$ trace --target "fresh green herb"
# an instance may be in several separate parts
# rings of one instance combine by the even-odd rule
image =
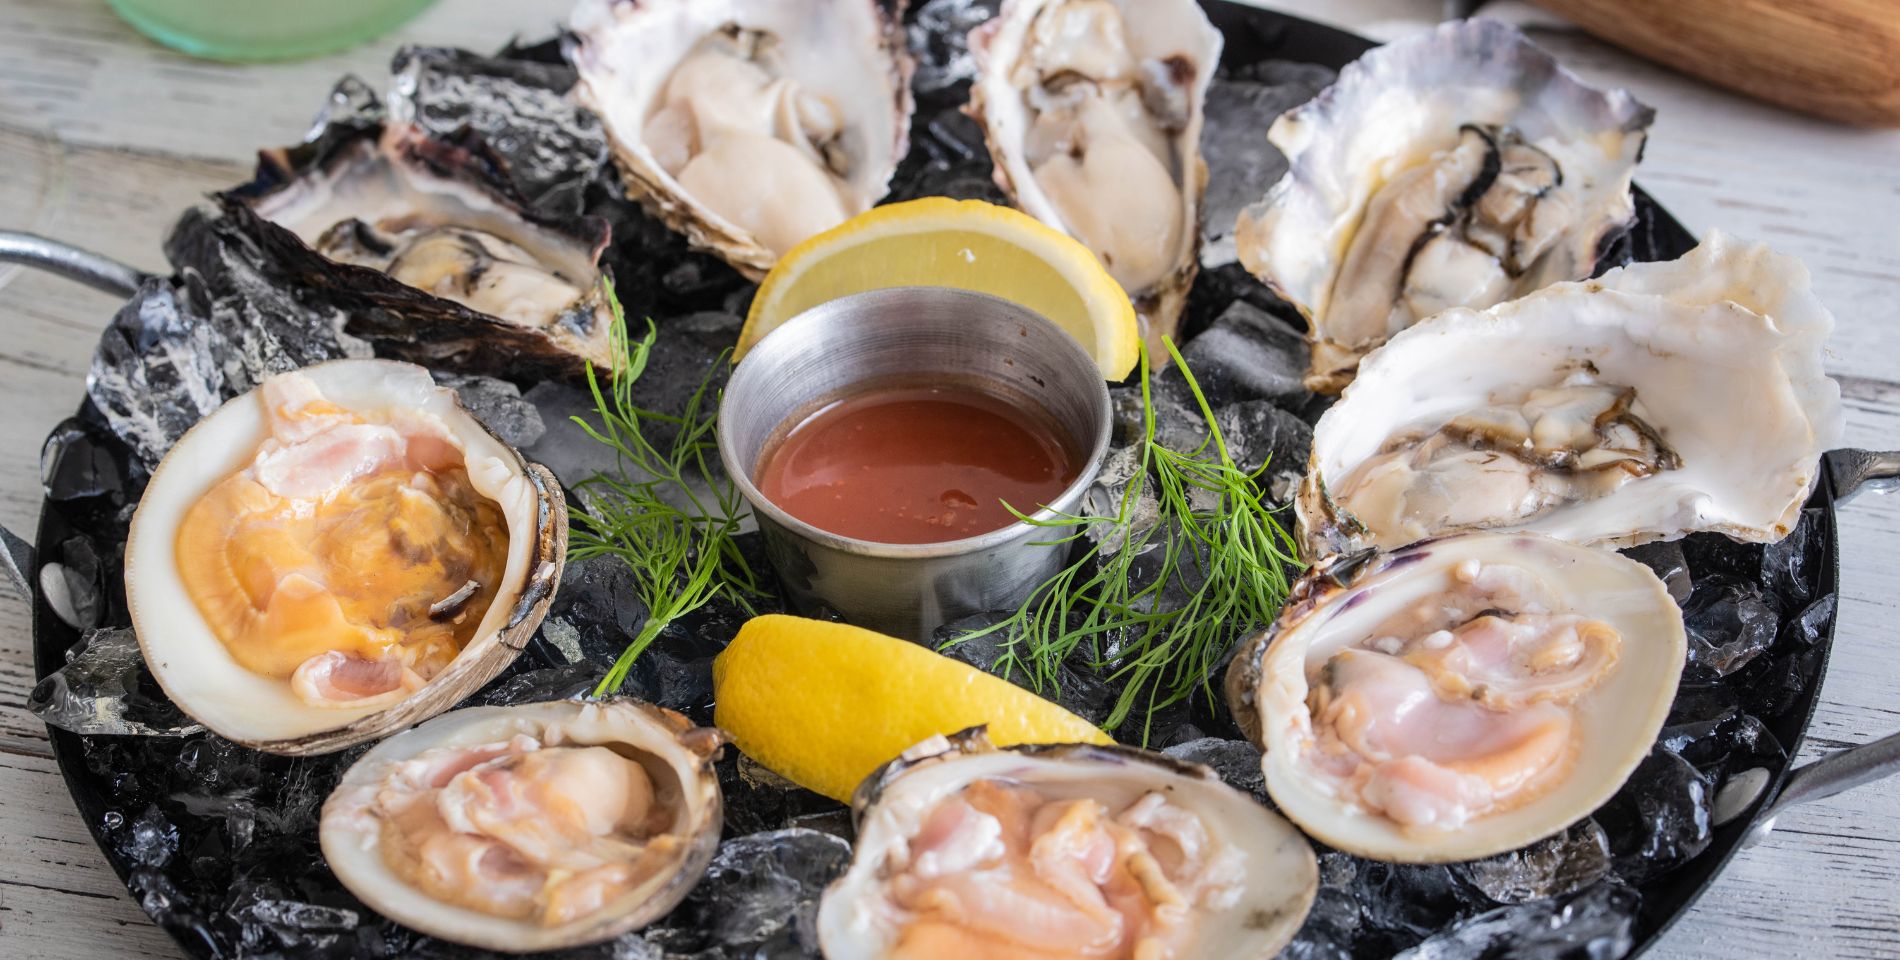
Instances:
[[[1124,490],[1114,516],[1063,515],[1042,521],[1017,513],[1026,522],[1068,532],[1050,543],[1093,542],[1074,562],[1034,590],[1010,618],[952,640],[946,647],[999,632],[1006,638],[992,671],[1006,676],[1025,675],[1037,693],[1059,690],[1059,670],[1077,654],[1122,690],[1104,726],[1115,730],[1140,706],[1144,717],[1202,691],[1212,700],[1215,671],[1222,656],[1242,634],[1271,622],[1287,595],[1290,571],[1298,570],[1297,549],[1258,484],[1261,471],[1247,472],[1235,464],[1204,394],[1171,340],[1163,343],[1189,387],[1209,430],[1200,447],[1184,454],[1157,443],[1148,356],[1143,350],[1140,367],[1144,420],[1137,471]],[[1159,503],[1159,522],[1136,527],[1137,506],[1148,489]]]
[[[646,410],[634,403],[634,388],[645,367],[657,333],[651,321],[642,339],[631,341],[622,311],[609,282],[606,293],[613,310],[612,347],[615,364],[605,389],[590,367],[587,378],[601,423],[597,426],[580,416],[573,419],[595,440],[615,450],[618,469],[581,481],[576,490],[580,503],[571,528],[570,559],[580,560],[603,555],[618,557],[633,571],[636,591],[648,610],[647,619],[594,691],[597,697],[617,692],[633,664],[668,624],[723,595],[751,611],[750,599],[762,594],[755,577],[734,541],[747,508],[734,483],[711,469],[718,398],[710,383],[726,357],[721,355],[677,416]]]

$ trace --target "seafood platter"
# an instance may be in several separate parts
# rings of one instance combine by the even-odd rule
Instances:
[[[44,445],[45,508],[35,543],[3,533],[9,570],[33,596],[41,716],[81,815],[136,901],[194,957],[932,958],[1625,957],[1647,950],[1779,808],[1888,772],[1892,739],[1795,769],[1834,635],[1837,502],[1900,471],[1895,455],[1841,449],[1841,394],[1821,365],[1833,319],[1795,259],[1711,228],[1698,239],[1634,186],[1654,112],[1626,91],[1589,86],[1512,26],[1462,19],[1386,46],[1246,5],[1164,0],[579,0],[560,36],[495,52],[407,47],[384,77],[342,79],[304,143],[260,152],[256,176],[184,212],[166,243],[167,277],[43,245],[40,260],[128,299],[100,340],[82,407]]]

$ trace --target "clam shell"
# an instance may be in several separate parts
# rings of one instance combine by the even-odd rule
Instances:
[[[131,617],[146,663],[163,690],[180,709],[222,737],[258,750],[285,755],[323,755],[390,734],[448,709],[495,678],[531,640],[554,595],[566,555],[567,509],[560,485],[546,468],[528,462],[463,409],[452,390],[436,386],[426,370],[406,363],[378,360],[338,360],[303,368],[329,399],[349,408],[400,406],[439,415],[466,447],[472,483],[498,503],[509,528],[509,549],[503,585],[471,640],[447,668],[406,699],[384,709],[312,707],[297,697],[287,683],[252,673],[233,658],[186,593],[174,555],[177,532],[186,510],[211,488],[249,463],[268,430],[260,393],[255,390],[230,400],[183,435],[154,471],[132,520],[126,551],[126,588]]]
[[[643,702],[621,699],[596,702],[566,701],[455,710],[381,743],[352,765],[324,804],[319,837],[325,859],[340,881],[368,905],[398,922],[444,940],[511,953],[551,950],[605,941],[647,925],[675,908],[700,880],[719,843],[723,822],[722,797],[713,763],[726,739],[717,729],[696,727],[681,714]],[[552,727],[560,727],[563,743],[614,745],[637,753],[673,775],[677,792],[656,778],[656,788],[681,804],[680,832],[691,838],[672,852],[671,860],[638,887],[572,923],[553,927],[497,917],[438,901],[406,883],[386,866],[380,852],[380,820],[373,811],[377,792],[390,767],[432,748],[489,744],[523,734],[541,740]]]
[[[1129,801],[1152,789],[1166,791],[1171,801],[1185,804],[1204,817],[1212,831],[1246,855],[1247,888],[1238,904],[1203,918],[1206,925],[1194,946],[1196,956],[1257,960],[1273,957],[1293,937],[1311,906],[1318,889],[1317,861],[1310,846],[1291,825],[1249,796],[1225,784],[1210,768],[1122,745],[1048,744],[996,748],[982,727],[925,741],[877,770],[858,787],[852,803],[857,836],[851,868],[826,890],[817,918],[822,951],[829,960],[868,960],[883,956],[898,931],[870,915],[866,907],[876,901],[888,850],[913,836],[934,804],[979,779],[992,777],[1029,784],[1068,781],[1095,785],[1094,797],[1111,802],[1125,794]]]
[[[1644,565],[1612,552],[1581,547],[1537,535],[1481,533],[1424,541],[1388,553],[1336,558],[1303,577],[1275,625],[1243,642],[1226,675],[1225,692],[1236,721],[1262,751],[1267,789],[1279,811],[1318,841],[1359,856],[1394,862],[1431,863],[1467,860],[1516,849],[1562,830],[1606,803],[1648,754],[1672,704],[1686,652],[1686,637],[1678,608],[1661,580]],[[1307,699],[1309,658],[1364,640],[1391,613],[1446,586],[1452,568],[1470,558],[1522,567],[1561,588],[1572,612],[1609,622],[1624,638],[1617,662],[1603,680],[1576,703],[1582,734],[1570,772],[1562,782],[1518,807],[1474,819],[1458,830],[1413,832],[1340,796],[1305,770],[1300,762],[1314,742]]]

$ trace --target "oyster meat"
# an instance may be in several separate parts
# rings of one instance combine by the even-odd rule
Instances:
[[[908,143],[911,65],[901,30],[874,0],[582,0],[572,16],[567,54],[579,73],[578,98],[601,116],[630,195],[699,248],[713,252],[755,280],[796,244],[868,209],[882,198]]]
[[[456,710],[381,743],[352,765],[324,805],[319,832],[324,857],[340,881],[369,906],[407,926],[453,942],[518,954],[600,942],[645,925],[673,909],[699,880],[719,843],[723,802],[712,764],[724,740],[717,730],[696,727],[677,713],[633,700],[601,702],[568,701]]]
[[[297,283],[323,291],[349,315],[346,329],[405,359],[477,373],[533,377],[577,374],[588,365],[611,367],[611,310],[604,295],[599,257],[609,241],[606,222],[590,217],[554,218],[534,213],[465,148],[436,141],[409,124],[378,124],[299,148],[262,152],[257,181],[218,197],[226,215]]]
[[[1160,960],[1211,957],[1260,960],[1274,956],[1299,927],[1318,889],[1314,852],[1292,826],[1205,767],[1129,748],[1079,744],[996,749],[977,728],[920,744],[866,779],[853,800],[858,835],[852,865],[826,892],[817,917],[821,948],[829,960],[872,960],[885,957],[1079,956]]]
[[[1791,258],[1714,234],[1679,261],[1631,264],[1593,281],[1564,283],[1486,310],[1452,309],[1399,333],[1364,360],[1358,377],[1315,427],[1311,459],[1296,502],[1306,548],[1314,556],[1362,545],[1392,547],[1451,531],[1479,528],[1531,529],[1578,543],[1624,546],[1711,530],[1756,543],[1777,540],[1790,530],[1818,472],[1819,455],[1839,441],[1842,425],[1838,386],[1822,371],[1822,352],[1834,319],[1812,294],[1805,268]]]
[[[1244,645],[1229,669],[1227,691],[1238,721],[1262,749],[1267,790],[1280,810],[1316,839],[1363,857],[1404,862],[1442,862],[1478,858],[1518,848],[1564,829],[1608,800],[1648,754],[1672,703],[1687,645],[1680,614],[1662,582],[1646,566],[1617,554],[1529,534],[1479,533],[1425,542],[1374,558],[1324,565],[1303,579],[1276,625]]]
[[[497,675],[532,637],[551,597],[565,555],[566,511],[558,483],[491,434],[422,368],[390,361],[344,359],[277,376],[225,404],[183,436],[157,467],[133,518],[126,553],[126,588],[132,621],[151,672],[174,704],[221,736],[262,750],[290,754],[326,753],[377,737],[444,710]]]
[[[1632,178],[1654,113],[1623,90],[1602,91],[1584,85],[1512,26],[1475,18],[1377,48],[1344,69],[1333,87],[1274,121],[1267,137],[1288,157],[1289,170],[1262,201],[1242,212],[1235,230],[1241,263],[1308,318],[1313,345],[1309,387],[1336,394],[1351,379],[1361,356],[1409,325],[1450,307],[1486,308],[1557,282],[1590,276],[1603,250],[1633,224]]]
[[[996,179],[1018,208],[1087,245],[1133,299],[1152,353],[1163,358],[1159,338],[1174,335],[1198,266],[1201,201],[1207,178],[1199,149],[1207,90],[1224,42],[1197,3],[1182,0],[1005,0],[996,16],[973,31],[969,43],[979,65],[967,111],[983,125]]]

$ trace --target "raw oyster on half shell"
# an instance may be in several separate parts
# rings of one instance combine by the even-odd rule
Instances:
[[[345,331],[375,342],[386,354],[429,365],[507,377],[573,376],[591,364],[604,370],[611,366],[611,311],[603,291],[600,257],[609,240],[607,223],[594,217],[548,217],[533,211],[469,149],[431,138],[414,126],[391,122],[334,130],[301,147],[261,152],[257,179],[217,197],[224,217],[296,285],[317,291],[347,315]]]
[[[1305,548],[1313,557],[1366,544],[1388,548],[1449,532],[1482,528],[1531,530],[1582,544],[1626,546],[1708,530],[1755,543],[1774,541],[1789,533],[1818,474],[1820,455],[1839,441],[1843,426],[1838,386],[1823,370],[1822,355],[1834,319],[1809,288],[1808,271],[1795,259],[1715,233],[1678,261],[1632,264],[1590,281],[1562,283],[1486,310],[1451,309],[1405,330],[1366,357],[1355,380],[1315,427],[1311,459],[1296,502]]]
[[[645,925],[673,909],[699,880],[719,843],[723,799],[712,764],[725,740],[718,730],[696,727],[677,713],[633,700],[567,701],[457,710],[385,741],[352,765],[324,805],[319,835],[325,859],[343,885],[374,909],[412,928],[451,941],[515,954],[601,942]]]
[[[911,64],[897,21],[872,0],[582,0],[572,15],[567,53],[581,77],[576,96],[602,118],[630,195],[696,247],[715,253],[755,280],[796,244],[872,207],[882,197],[907,146],[912,100],[908,82]]]
[[[1247,795],[1223,783],[1210,768],[1124,747],[1077,744],[995,748],[979,728],[919,744],[866,779],[852,801],[858,834],[851,868],[827,889],[818,914],[819,943],[828,960],[875,960],[886,957],[1081,956],[1165,960],[1203,957],[1267,960],[1291,939],[1312,904],[1318,884],[1315,854],[1291,825]]]
[[[1313,345],[1309,387],[1336,394],[1352,378],[1361,356],[1409,325],[1450,307],[1482,309],[1557,282],[1588,278],[1604,250],[1635,221],[1630,181],[1654,113],[1623,90],[1602,91],[1584,85],[1512,26],[1478,18],[1448,23],[1431,32],[1374,49],[1343,70],[1333,87],[1274,121],[1267,138],[1287,156],[1290,169],[1261,202],[1243,211],[1235,230],[1241,263],[1307,317]]]
[[[1207,177],[1200,150],[1206,92],[1221,55],[1223,37],[1193,0],[1005,0],[996,16],[972,32],[969,43],[979,65],[967,111],[983,125],[996,180],[1017,207],[1088,246],[1134,301],[1152,355],[1165,358],[1159,338],[1174,335],[1198,266],[1201,200]]]
[[[1647,566],[1618,554],[1528,534],[1476,533],[1423,542],[1384,555],[1335,559],[1303,577],[1274,627],[1244,643],[1227,672],[1227,693],[1237,721],[1262,750],[1266,788],[1279,810],[1317,840],[1356,855],[1404,863],[1467,860],[1516,849],[1566,828],[1610,799],[1650,751],[1673,701],[1687,646],[1680,612],[1661,580]]]
[[[279,375],[222,406],[179,439],[153,473],[131,522],[124,575],[132,623],[151,673],[174,704],[220,736],[260,750],[293,755],[329,753],[395,731],[448,708],[497,676],[532,638],[552,597],[564,560],[568,519],[561,489],[551,474],[499,440],[421,367],[383,360],[338,360]]]

